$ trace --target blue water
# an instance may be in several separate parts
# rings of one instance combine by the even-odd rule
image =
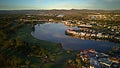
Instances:
[[[120,46],[120,44],[112,43],[114,42],[104,41],[89,40],[83,40],[79,38],[75,38],[70,36],[65,35],[65,30],[69,28],[77,28],[75,27],[70,27],[63,25],[65,24],[59,23],[46,23],[44,24],[39,24],[35,25],[35,31],[33,31],[32,30],[31,35],[36,38],[41,40],[45,40],[49,41],[54,42],[62,43],[62,45],[65,50],[69,49],[73,50],[77,50],[90,49],[92,48],[98,51],[104,52],[107,51],[112,50],[110,49],[114,46]]]

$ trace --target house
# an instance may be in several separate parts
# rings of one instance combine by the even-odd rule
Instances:
[[[50,22],[54,21],[54,19],[49,19]]]
[[[94,68],[101,68],[99,61],[96,59],[98,58],[92,57],[90,59],[90,65],[94,66]]]
[[[80,52],[80,56],[85,63],[88,59],[90,62],[90,68],[120,68],[120,59],[112,57],[111,57],[108,55],[104,53],[101,53],[97,52],[93,49],[88,49],[90,50],[83,50]]]
[[[98,20],[108,18],[104,15],[100,14],[94,14],[92,15],[88,15],[88,17],[92,20]]]
[[[120,61],[120,59],[112,57],[108,59],[111,60],[111,61],[116,63],[120,63],[119,59]]]
[[[81,36],[85,36],[86,33],[82,32],[81,31]]]
[[[64,15],[62,14],[60,14],[55,17],[64,17]]]
[[[102,67],[110,67],[112,63],[112,61],[111,61],[107,58],[99,58],[98,60],[100,63]]]
[[[95,49],[89,49],[90,54],[91,53],[95,53],[96,52]]]
[[[86,37],[90,37],[91,34],[90,33],[86,33]]]
[[[92,38],[93,37],[97,36],[95,34],[91,34]]]
[[[102,33],[98,33],[97,36],[97,37],[101,38],[102,37]]]
[[[90,65],[90,68],[94,68],[94,65]]]

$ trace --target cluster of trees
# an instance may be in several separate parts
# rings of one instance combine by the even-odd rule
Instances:
[[[32,59],[29,57],[39,57],[39,58],[41,61],[40,65],[42,66],[43,64],[49,62],[53,62],[55,58],[53,58],[53,56],[49,51],[44,48],[42,48],[37,44],[38,45],[29,43],[19,40],[18,38],[15,39],[10,39],[10,40],[5,42],[1,48],[0,51],[0,59],[1,67],[4,68],[10,67],[12,68],[16,68],[21,66],[22,65],[28,64],[27,65],[27,67],[30,63],[30,59]],[[29,60],[29,64],[28,62]]]
[[[24,26],[24,23],[19,22],[15,22],[13,21],[17,19],[15,18],[11,20],[10,19],[5,17],[4,19],[0,21],[0,68],[18,68],[22,66],[20,65],[26,65],[27,63],[27,67],[29,66],[31,62],[30,61],[31,57],[30,59],[31,55],[33,57],[39,57],[39,59],[43,62],[39,63],[41,64],[41,67],[43,63],[48,62],[53,62],[54,60],[53,56],[52,55],[49,51],[44,48],[42,48],[41,49],[40,44],[37,44],[29,43],[25,41],[19,40],[21,39],[14,37],[10,37],[15,34],[15,30],[16,31]],[[34,27],[34,23],[30,23],[33,25]]]
[[[14,56],[10,56],[10,57],[6,55],[2,54],[0,54],[0,64],[1,68],[19,68],[21,63],[21,58]]]
[[[10,28],[11,31],[13,32],[18,29],[22,27],[24,24],[25,23],[21,23],[17,24],[17,25]]]

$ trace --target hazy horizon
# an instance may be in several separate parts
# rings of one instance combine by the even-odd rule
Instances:
[[[120,4],[120,0],[11,0],[13,1],[5,0],[1,0],[0,3],[0,10],[51,10],[56,9],[58,10],[63,9],[67,10],[74,9],[82,9],[97,10],[120,10],[120,9],[119,5],[120,6],[119,2]]]

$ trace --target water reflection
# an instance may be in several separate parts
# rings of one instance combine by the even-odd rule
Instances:
[[[120,44],[116,44],[111,42],[105,41],[99,41],[87,39],[88,40],[83,40],[78,38],[72,37],[65,35],[65,30],[69,28],[78,28],[76,27],[69,27],[65,26],[61,23],[46,23],[44,24],[36,24],[35,27],[35,31],[33,31],[31,32],[32,36],[33,36],[38,39],[50,41],[60,43],[62,43],[62,45],[64,49],[79,50],[86,49],[90,49],[92,48],[97,50],[98,51],[107,51],[112,50],[110,49],[114,46],[119,46]]]

